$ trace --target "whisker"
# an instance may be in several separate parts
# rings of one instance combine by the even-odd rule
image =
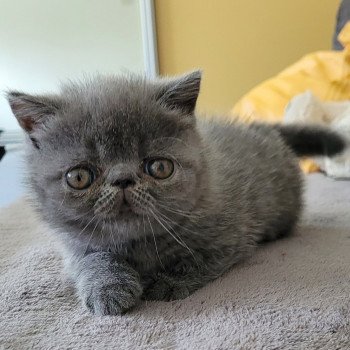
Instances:
[[[193,252],[180,236],[174,229],[171,224],[171,222],[176,225],[178,224],[173,221],[168,217],[157,209],[155,203],[155,199],[147,192],[147,197],[148,211],[158,223],[177,243],[184,248],[188,250],[198,266],[197,260]],[[150,220],[147,214],[148,223],[149,222],[153,237],[156,249],[157,255],[162,266],[163,265],[159,256],[159,253],[153,228]],[[176,213],[184,216],[188,216],[189,218],[194,217],[189,214],[184,212]],[[161,205],[166,209],[169,207]],[[137,191],[135,195],[140,195]],[[145,223],[144,225],[144,234],[145,232]],[[144,221],[144,214],[143,219]]]
[[[147,216],[148,222],[149,222],[153,237],[156,251],[157,256],[159,260],[160,264],[163,269],[164,271],[165,269],[165,268],[160,258],[160,257],[157,245],[155,236],[153,228],[150,220],[148,214]]]
[[[185,217],[191,219],[189,218],[194,218],[194,216],[190,214],[188,214],[184,212],[178,211],[178,210],[163,206],[164,205],[158,204],[159,207],[165,210],[174,214],[181,215],[179,216]]]
[[[181,215],[181,216],[189,218],[189,219],[200,218],[200,216],[199,215],[188,212],[183,211],[178,209],[172,208],[161,203],[157,203],[157,205],[165,210],[175,214]]]
[[[88,241],[83,255],[85,256],[86,253],[90,243],[92,237],[97,226],[98,222],[97,222],[94,228],[89,237],[89,240]],[[92,220],[88,223],[89,224]],[[93,219],[95,218],[94,216]]]
[[[178,223],[171,219],[163,213],[159,211],[158,212],[164,219],[166,218],[169,222],[173,223],[174,226],[176,226],[180,227],[179,223]],[[186,231],[192,234],[197,235],[198,233],[198,232],[191,230],[185,226],[183,225],[181,225],[181,229]],[[193,223],[192,220],[191,223]]]
[[[156,216],[154,212],[151,210],[150,210],[153,215],[153,216],[164,229],[175,239],[175,241],[183,247],[187,249],[189,249],[187,245],[177,236],[176,236],[172,233],[170,231],[160,219],[160,218]]]
[[[186,247],[183,242],[172,233],[169,230],[161,221],[160,219],[155,216],[154,217],[159,224],[173,237],[175,241],[183,247],[186,248]]]
[[[199,268],[199,265],[194,253],[189,247],[183,240],[180,236],[174,229],[169,223],[169,220],[171,220],[158,211],[158,214],[162,216],[163,217],[163,220],[164,226],[160,221],[162,220],[162,218],[160,217],[154,217],[170,235],[182,246],[187,249],[192,256],[197,265],[197,268]],[[164,225],[169,225],[169,226],[169,229],[167,229]],[[172,230],[173,234],[169,231],[170,230]],[[158,219],[160,220],[159,222]]]
[[[58,208],[59,210],[61,208],[66,198],[67,192],[69,191],[65,190],[64,195],[64,197]]]
[[[96,217],[95,214],[91,219],[82,230],[81,230],[77,236],[78,238],[85,230]]]

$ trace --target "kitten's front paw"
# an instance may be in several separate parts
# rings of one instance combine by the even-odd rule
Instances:
[[[93,286],[89,291],[82,296],[83,301],[86,306],[93,314],[101,316],[106,315],[121,315],[134,306],[142,294],[142,287],[138,282],[133,284],[124,285],[117,283],[98,286]]]
[[[142,299],[147,300],[152,300],[169,301],[183,299],[191,294],[190,288],[182,282],[172,278],[163,274],[158,274],[154,278],[150,279],[147,283],[142,296]]]

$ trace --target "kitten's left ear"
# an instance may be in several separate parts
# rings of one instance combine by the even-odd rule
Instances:
[[[15,91],[11,91],[7,93],[7,98],[13,113],[15,116],[20,126],[29,134],[31,133],[41,126],[46,120],[54,115],[60,109],[61,105],[61,101],[57,98],[49,96],[34,96]]]
[[[202,72],[199,70],[195,71],[180,77],[166,81],[162,88],[158,98],[158,101],[162,103],[171,108],[179,109],[187,114],[193,114],[196,104],[200,89],[201,78]]]

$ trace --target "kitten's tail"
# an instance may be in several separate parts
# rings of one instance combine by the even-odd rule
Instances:
[[[294,152],[298,156],[313,156],[322,155],[331,157],[343,151],[347,145],[345,140],[340,135],[335,132],[325,128],[317,126],[293,125],[283,125],[277,124],[273,126],[280,134],[285,142]]]

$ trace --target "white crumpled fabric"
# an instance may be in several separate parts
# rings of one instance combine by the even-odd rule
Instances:
[[[350,178],[350,100],[338,102],[323,102],[319,99],[309,90],[292,98],[286,108],[284,118],[284,123],[289,124],[293,123],[306,124],[312,124],[321,125],[339,133],[347,140],[348,146],[345,151],[337,156],[331,158],[327,157],[315,157],[313,159],[328,176],[335,178]]]

